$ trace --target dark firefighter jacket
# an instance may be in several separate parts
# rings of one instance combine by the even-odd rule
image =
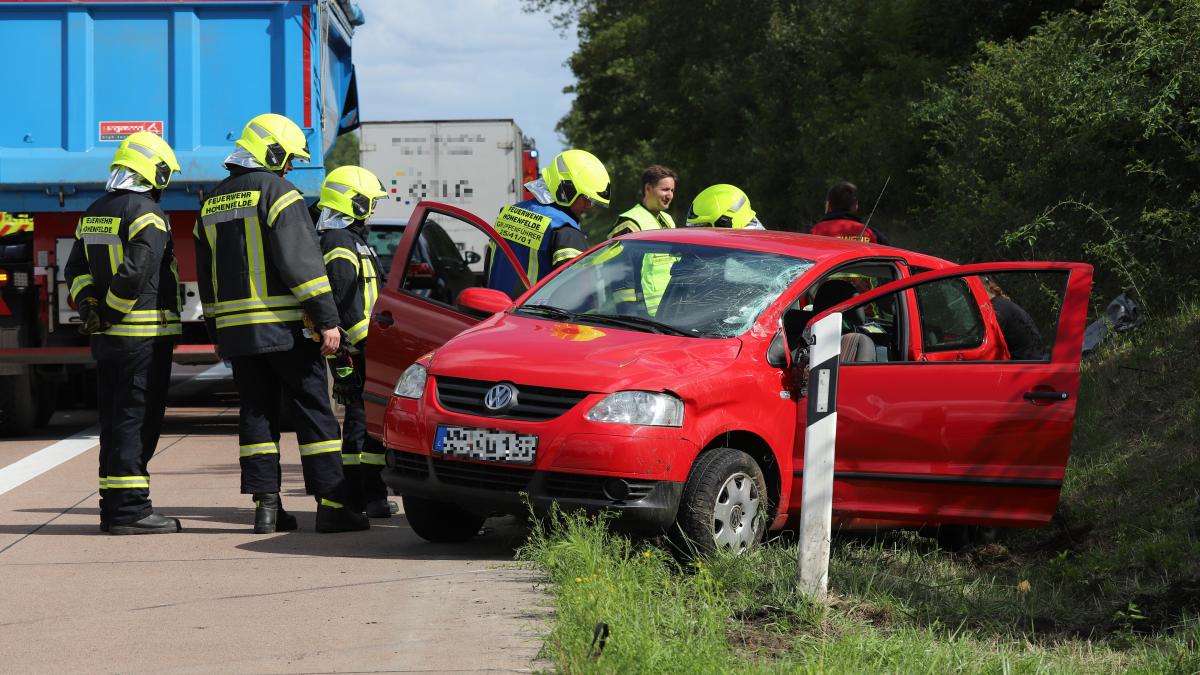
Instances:
[[[367,335],[371,312],[379,292],[379,286],[382,281],[379,277],[379,261],[374,251],[367,243],[359,227],[341,229],[328,229],[319,233],[325,266],[339,314],[341,326],[345,329],[350,345],[360,345]]]
[[[230,167],[231,175],[220,183],[203,205],[195,230],[198,283],[209,333],[225,358],[291,350],[300,335],[305,313],[318,330],[338,325],[338,318],[316,236],[302,196],[291,183],[269,171]]]
[[[139,338],[181,334],[179,280],[168,220],[159,206],[148,194],[122,190],[107,193],[92,204],[78,222],[73,246],[64,271],[71,295],[77,305],[86,298],[96,298],[101,318],[111,326],[104,331],[105,335]]]

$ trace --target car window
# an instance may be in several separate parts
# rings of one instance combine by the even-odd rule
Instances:
[[[404,226],[399,227],[391,226],[386,227],[372,226],[371,231],[367,233],[367,244],[371,245],[382,263],[387,265],[396,251],[396,246],[400,246],[400,240],[404,238]]]
[[[789,345],[798,345],[800,336],[809,320],[817,314],[848,299],[898,279],[899,271],[895,265],[887,262],[870,262],[841,267],[817,281],[794,302],[784,318],[784,327]],[[889,295],[843,314],[842,321],[842,333],[858,333],[866,335],[874,347],[876,361],[890,361],[902,358],[906,347],[902,308],[895,295]]]
[[[476,242],[482,239],[487,241],[489,236],[469,221],[446,214],[428,211],[420,224],[416,240],[409,252],[400,286],[401,290],[420,297],[449,306],[454,306],[459,294],[465,289],[484,285],[484,276],[481,270],[472,269],[468,262],[479,257],[468,251],[465,255],[456,238]],[[511,265],[506,257],[498,255],[496,264]]]
[[[954,351],[970,349],[983,345],[985,331],[982,316],[965,280],[960,278],[951,278],[920,285],[915,288],[923,348],[924,352]]]
[[[951,360],[977,362],[1016,360],[1048,362],[1051,357],[1069,277],[1067,272],[1035,272],[1021,271],[981,277],[954,277],[923,283],[909,290],[882,296],[869,304],[843,313],[843,341],[849,333],[865,334],[875,343],[876,354],[864,356],[861,344],[854,352],[855,358],[844,363],[907,363],[913,356],[905,347],[908,338],[905,334],[910,322],[904,319],[902,294],[914,293],[918,315],[914,323],[921,332],[921,353],[931,360]],[[793,308],[784,317],[785,329],[802,325]],[[865,324],[856,324],[872,306],[877,317],[896,316],[893,321],[868,318]],[[988,295],[986,307],[980,307],[971,285]],[[789,332],[789,345],[795,340]],[[988,340],[989,331],[995,338]]]
[[[430,256],[439,266],[466,266],[458,248],[447,233],[439,219],[430,219],[428,225],[422,229],[420,236]]]
[[[684,334],[703,337],[732,337],[745,332],[765,309],[798,278],[814,265],[813,261],[768,253],[680,243],[623,240],[612,242],[580,259],[539,288],[527,301],[526,305],[548,305],[574,314],[579,322],[588,322],[591,315],[619,315],[641,323],[654,322]],[[648,260],[661,267],[665,282],[658,304],[649,307],[645,301],[645,266]]]
[[[1056,272],[1018,272],[996,274],[979,278],[987,294],[1012,360],[1049,361],[1052,353],[1069,274]]]

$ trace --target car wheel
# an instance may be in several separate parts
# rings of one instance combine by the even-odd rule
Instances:
[[[684,488],[675,528],[679,546],[698,555],[710,555],[720,549],[729,550],[739,554],[759,544],[766,529],[768,503],[765,480],[758,464],[744,452],[729,448],[716,448],[701,455],[694,464]]]
[[[466,541],[475,536],[485,522],[485,517],[465,510],[451,503],[404,495],[402,499],[405,517],[415,533],[425,540],[437,543]]]

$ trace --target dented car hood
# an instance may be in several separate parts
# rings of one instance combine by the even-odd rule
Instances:
[[[508,381],[535,386],[567,388],[606,393],[627,389],[677,391],[682,384],[697,382],[718,374],[736,360],[742,344],[738,338],[709,339],[647,333],[621,328],[557,322],[502,313],[457,336],[436,352],[430,368],[430,374],[491,381]]]

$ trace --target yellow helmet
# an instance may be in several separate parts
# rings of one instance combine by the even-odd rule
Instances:
[[[743,229],[755,219],[755,214],[745,193],[735,186],[727,184],[718,184],[706,188],[695,197],[689,210],[686,221],[686,226],[706,226],[737,229]]]
[[[267,168],[273,171],[281,170],[293,156],[306,160],[311,159],[306,137],[300,127],[286,117],[271,112],[257,116],[248,122],[236,144],[247,151]]]
[[[321,189],[318,207],[329,208],[357,220],[365,220],[371,216],[378,200],[387,195],[380,181],[370,170],[357,166],[348,165],[336,168],[328,174]]]
[[[156,188],[163,189],[168,185],[173,174],[182,170],[170,145],[158,135],[148,131],[139,131],[126,136],[117,149],[110,167],[123,166],[135,172]]]
[[[581,193],[592,201],[605,206],[609,204],[610,193],[608,172],[598,158],[585,150],[571,149],[561,153],[547,166],[542,171],[542,176],[556,203],[569,207]]]

